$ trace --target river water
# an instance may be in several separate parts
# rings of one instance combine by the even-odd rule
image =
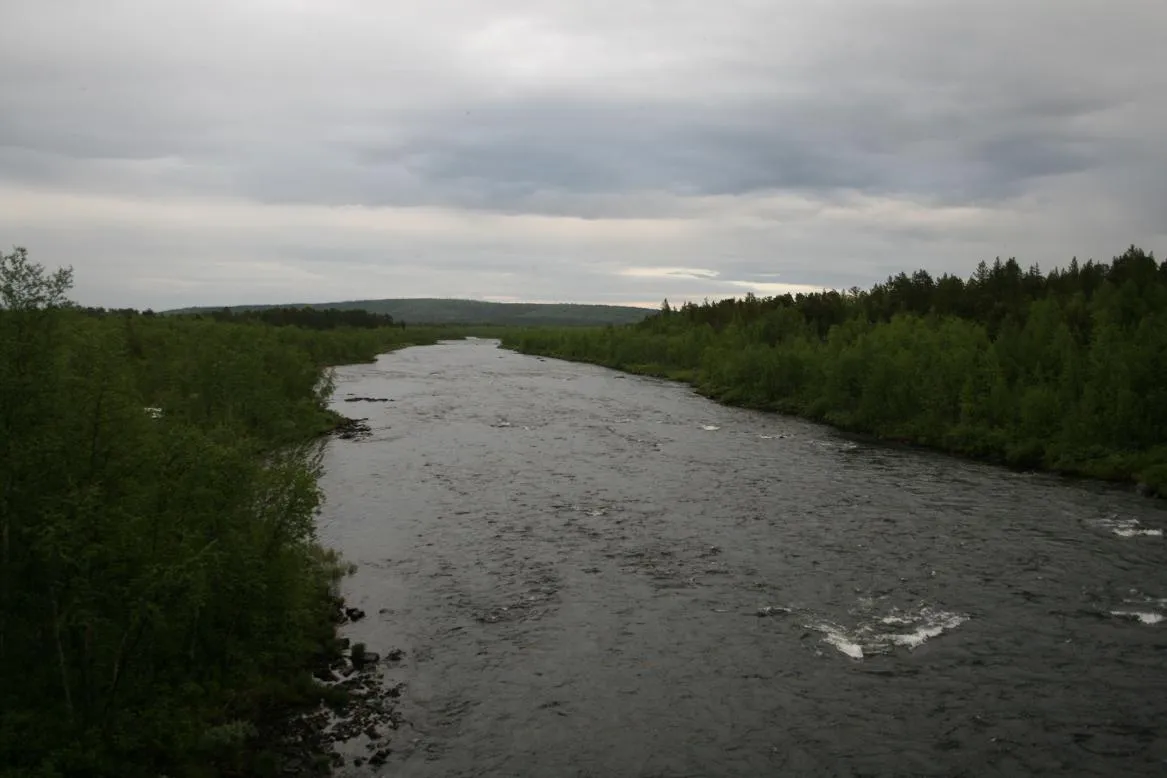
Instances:
[[[326,454],[321,538],[360,566],[345,585],[348,600],[370,614],[346,632],[380,653],[403,648],[404,658],[385,667],[386,683],[404,684],[390,759],[381,769],[346,766],[338,774],[414,776],[1167,775],[1167,620],[1166,510],[1128,491],[859,442],[801,420],[720,406],[679,385],[583,365],[519,355],[474,340],[405,350],[337,371],[336,409],[368,420],[374,432],[368,439],[332,442]],[[363,753],[359,738],[344,747],[347,757]]]

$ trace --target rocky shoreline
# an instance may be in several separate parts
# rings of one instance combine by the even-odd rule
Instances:
[[[389,741],[404,721],[396,705],[405,685],[391,682],[387,673],[406,658],[401,649],[391,649],[383,656],[345,638],[336,638],[330,658],[322,658],[311,674],[319,690],[319,703],[309,710],[295,709],[275,717],[260,733],[265,748],[279,756],[275,774],[287,776],[328,776],[341,766],[383,765],[394,751]],[[334,622],[338,627],[365,617],[361,610],[347,607],[338,597]],[[346,743],[347,758],[337,747]],[[364,753],[353,757],[354,749]]]
[[[350,440],[367,438],[372,432],[366,418],[355,419],[344,417],[340,417],[330,431],[341,439]]]
[[[389,740],[404,722],[396,703],[401,696],[405,684],[391,682],[387,672],[405,659],[404,651],[394,648],[387,650],[384,656],[335,633],[333,639],[321,647],[316,662],[310,669],[315,690],[309,697],[312,703],[296,705],[272,713],[259,728],[259,741],[263,750],[276,757],[265,773],[284,776],[327,776],[343,766],[383,765],[394,751]],[[329,432],[342,440],[366,439],[372,432],[367,420],[338,416]],[[340,595],[333,597],[331,621],[335,630],[367,617],[361,609],[348,606]],[[346,744],[342,754],[339,744]]]

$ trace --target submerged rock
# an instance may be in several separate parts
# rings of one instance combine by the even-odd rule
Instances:
[[[368,424],[366,419],[356,419],[342,418],[332,430],[339,438],[349,440],[357,439],[367,437],[372,434],[371,428]]]
[[[377,653],[358,648],[352,652],[351,657],[352,665],[359,670],[363,669],[369,665],[377,664],[381,658]]]

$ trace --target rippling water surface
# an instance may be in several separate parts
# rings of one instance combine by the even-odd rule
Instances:
[[[334,441],[327,452],[321,538],[360,565],[345,593],[370,616],[347,629],[372,650],[405,649],[386,681],[405,683],[400,709],[406,721],[389,742],[395,751],[382,770],[347,767],[340,775],[445,776],[1072,775],[1167,775],[1167,622],[1167,551],[1162,534],[1167,511],[1126,491],[853,441],[816,424],[716,405],[679,385],[503,351],[487,340],[401,350],[372,364],[339,368],[335,407],[350,416],[368,417],[374,435],[362,441]]]

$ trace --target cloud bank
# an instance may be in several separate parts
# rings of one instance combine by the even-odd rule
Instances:
[[[1063,264],[1072,256],[1108,258],[1132,243],[1161,250],[1167,226],[1167,72],[1158,61],[1167,6],[1136,0],[985,0],[969,2],[833,0],[821,3],[744,0],[710,3],[437,0],[426,4],[347,0],[41,0],[0,2],[0,245],[24,244],[38,262],[75,266],[78,299],[91,304],[141,307],[419,296],[633,303],[864,285],[915,267],[967,274],[979,259],[1016,255],[1023,263]]]

